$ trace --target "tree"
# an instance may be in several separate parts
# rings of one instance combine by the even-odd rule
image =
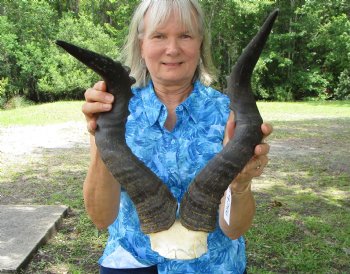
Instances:
[[[214,62],[219,70],[219,77],[217,87],[222,90],[226,87],[226,77],[230,72],[232,67],[244,48],[255,34],[267,15],[273,4],[273,1],[265,0],[261,1],[219,0],[202,0],[201,3],[205,12],[208,26],[212,40],[212,49]]]
[[[46,99],[53,100],[71,98],[83,98],[83,91],[99,79],[97,75],[64,51],[59,49],[54,43],[50,43],[49,53],[45,59],[44,67],[46,74],[38,80],[38,85],[40,93],[45,95]],[[77,19],[69,13],[66,13],[59,23],[57,38],[91,50],[108,56],[115,59],[118,55],[118,50],[115,44],[109,36],[103,32],[103,27],[94,25],[91,19],[86,16],[81,16]]]
[[[13,26],[12,32],[16,37],[17,45],[13,52],[14,59],[12,63],[13,68],[17,73],[11,75],[10,83],[13,89],[19,90],[15,93],[26,96],[27,98],[37,102],[41,100],[37,85],[38,79],[42,77],[47,72],[43,69],[45,62],[45,57],[49,54],[48,49],[50,42],[55,35],[56,31],[56,26],[52,23],[57,21],[56,13],[47,2],[38,0],[34,1],[24,1],[5,1],[5,11]]]
[[[15,94],[15,90],[9,88],[14,84],[8,82],[13,79],[13,75],[15,74],[15,67],[12,65],[15,59],[14,50],[18,47],[16,34],[14,32],[14,25],[8,20],[7,16],[2,15],[0,18],[0,107],[11,97]]]
[[[255,34],[267,15],[276,7],[280,8],[280,13],[253,75],[253,85],[258,99],[271,100],[336,99],[348,99],[350,48],[350,2],[346,0],[213,0],[199,0],[206,14],[206,19],[212,39],[212,49],[214,62],[218,70],[219,80],[214,86],[222,91],[226,86],[226,78],[241,52]],[[53,42],[60,38],[84,47],[101,52],[113,57],[117,57],[127,35],[130,19],[140,0],[0,0],[0,100],[7,100],[16,95],[21,95],[38,102],[66,98],[76,98],[82,95],[82,91],[93,82],[96,76],[68,55],[59,50]]]
[[[289,1],[275,1],[281,11],[273,30],[274,34],[270,36],[267,51],[269,56],[262,55],[263,65],[259,66],[264,70],[259,70],[259,90],[264,90],[264,99],[275,100],[298,100],[312,98],[324,99],[335,98],[333,94],[340,74],[349,64],[349,19],[350,5],[344,0],[327,1],[323,0],[316,1],[312,0],[304,1],[293,0]]]
[[[333,94],[335,99],[346,100],[350,100],[350,72],[348,69],[344,69],[346,70],[342,71],[338,79],[338,83],[336,88],[335,89],[334,94]]]
[[[85,14],[92,14],[91,18],[95,23],[103,26],[106,33],[110,35],[115,41],[115,42],[120,49],[123,45],[128,32],[128,27],[132,17],[134,11],[139,2],[138,0],[88,0],[81,0],[81,12]]]

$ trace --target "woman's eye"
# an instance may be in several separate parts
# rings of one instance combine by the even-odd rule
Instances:
[[[189,39],[193,37],[189,34],[183,34],[181,37],[184,39]]]
[[[164,35],[160,34],[157,34],[153,35],[153,38],[156,39],[163,39],[164,37]]]

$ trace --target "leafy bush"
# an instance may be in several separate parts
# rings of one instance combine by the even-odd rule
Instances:
[[[7,101],[3,108],[6,109],[13,109],[20,108],[28,106],[33,105],[33,102],[27,99],[23,96],[15,96],[13,97]]]
[[[253,86],[258,98],[264,100],[302,100],[311,98],[324,100],[349,98],[349,72],[350,54],[350,6],[344,4],[346,0],[290,1],[280,1],[202,0],[201,4],[206,12],[206,19],[212,39],[213,58],[220,75],[216,88],[221,89],[226,87],[225,76],[229,74],[234,63],[243,49],[258,30],[267,14],[275,7],[279,7],[281,11],[254,73]],[[138,0],[71,1],[23,0],[0,0],[0,79],[7,79],[6,90],[2,92],[2,103],[15,96],[23,96],[36,102],[40,102],[72,98],[81,98],[84,90],[98,80],[97,76],[67,54],[57,48],[54,42],[58,38],[107,55],[116,58],[127,34],[129,23]]]
[[[0,80],[0,108],[3,108],[7,100],[6,99],[6,88],[8,84],[8,78],[3,78],[1,79]]]
[[[340,75],[338,79],[339,80],[337,88],[336,88],[334,93],[335,99],[342,100],[350,100],[350,71],[346,69],[340,74]]]
[[[47,73],[39,79],[38,84],[39,92],[48,98],[53,100],[62,99],[82,99],[84,90],[90,86],[100,78],[96,74],[57,46],[52,42],[49,48],[44,65]],[[60,20],[57,39],[66,41],[74,44],[109,56],[115,58],[118,54],[115,44],[109,36],[104,33],[102,26],[94,25],[88,17],[82,16],[78,19],[72,16],[72,14],[68,14]]]
[[[18,46],[16,34],[14,32],[15,26],[10,22],[6,16],[0,16],[0,107],[2,107],[10,97],[16,95],[16,90],[13,86],[14,81],[11,76],[15,74],[16,69],[13,65],[15,58],[14,52]]]
[[[323,73],[316,68],[308,69],[302,70],[295,72],[290,80],[294,84],[292,88],[293,90],[293,100],[309,100],[313,99],[324,100],[329,99],[330,95],[328,93],[328,89],[330,80],[332,75],[327,73]]]
[[[10,41],[10,43],[7,47],[7,59],[11,68],[6,72],[5,76],[9,78],[8,96],[8,100],[12,97],[19,95],[24,96],[35,101],[39,101],[42,99],[37,89],[37,80],[46,73],[43,67],[47,53],[48,45],[51,37],[55,35],[57,18],[57,14],[51,7],[47,1],[41,0],[35,1],[3,1],[8,23],[7,28],[10,35],[7,35],[7,42]],[[2,19],[3,26],[2,28],[6,27]],[[11,39],[11,35],[14,37]]]

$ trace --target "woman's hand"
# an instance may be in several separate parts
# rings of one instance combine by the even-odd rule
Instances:
[[[84,95],[86,101],[82,107],[82,112],[84,113],[87,123],[87,129],[93,136],[97,127],[97,118],[99,113],[104,112],[111,110],[112,104],[114,100],[113,94],[107,93],[106,85],[104,81],[98,81],[93,87],[86,90]]]
[[[268,154],[271,147],[267,144],[263,142],[256,146],[254,151],[254,155],[239,174],[232,183],[231,187],[232,190],[238,192],[244,191],[248,186],[253,177],[257,177],[261,175],[265,166],[267,165],[268,161],[267,153]],[[231,112],[226,125],[225,134],[223,144],[226,145],[229,140],[234,136],[235,125],[233,112]],[[266,123],[261,124],[261,128],[263,135],[263,140],[272,133],[273,129],[271,125]]]
[[[98,229],[104,229],[114,222],[119,212],[120,196],[120,185],[115,179],[102,160],[95,143],[94,136],[97,125],[97,118],[100,113],[109,111],[111,109],[114,98],[112,94],[108,93],[105,82],[99,80],[93,87],[86,90],[85,93],[85,102],[82,107],[82,112],[84,113],[87,123],[87,128],[90,133],[90,151],[91,159],[90,164],[83,188],[85,208],[88,214]]]

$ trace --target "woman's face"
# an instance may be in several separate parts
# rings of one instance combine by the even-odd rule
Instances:
[[[144,20],[144,36],[141,42],[141,54],[144,59],[152,80],[154,84],[166,85],[167,86],[172,85],[177,86],[190,84],[192,80],[198,64],[200,56],[200,50],[202,39],[199,33],[191,33],[188,29],[184,28],[179,20],[179,16],[173,13],[172,14],[165,23],[160,25],[152,32],[148,30],[148,17],[146,12]]]

